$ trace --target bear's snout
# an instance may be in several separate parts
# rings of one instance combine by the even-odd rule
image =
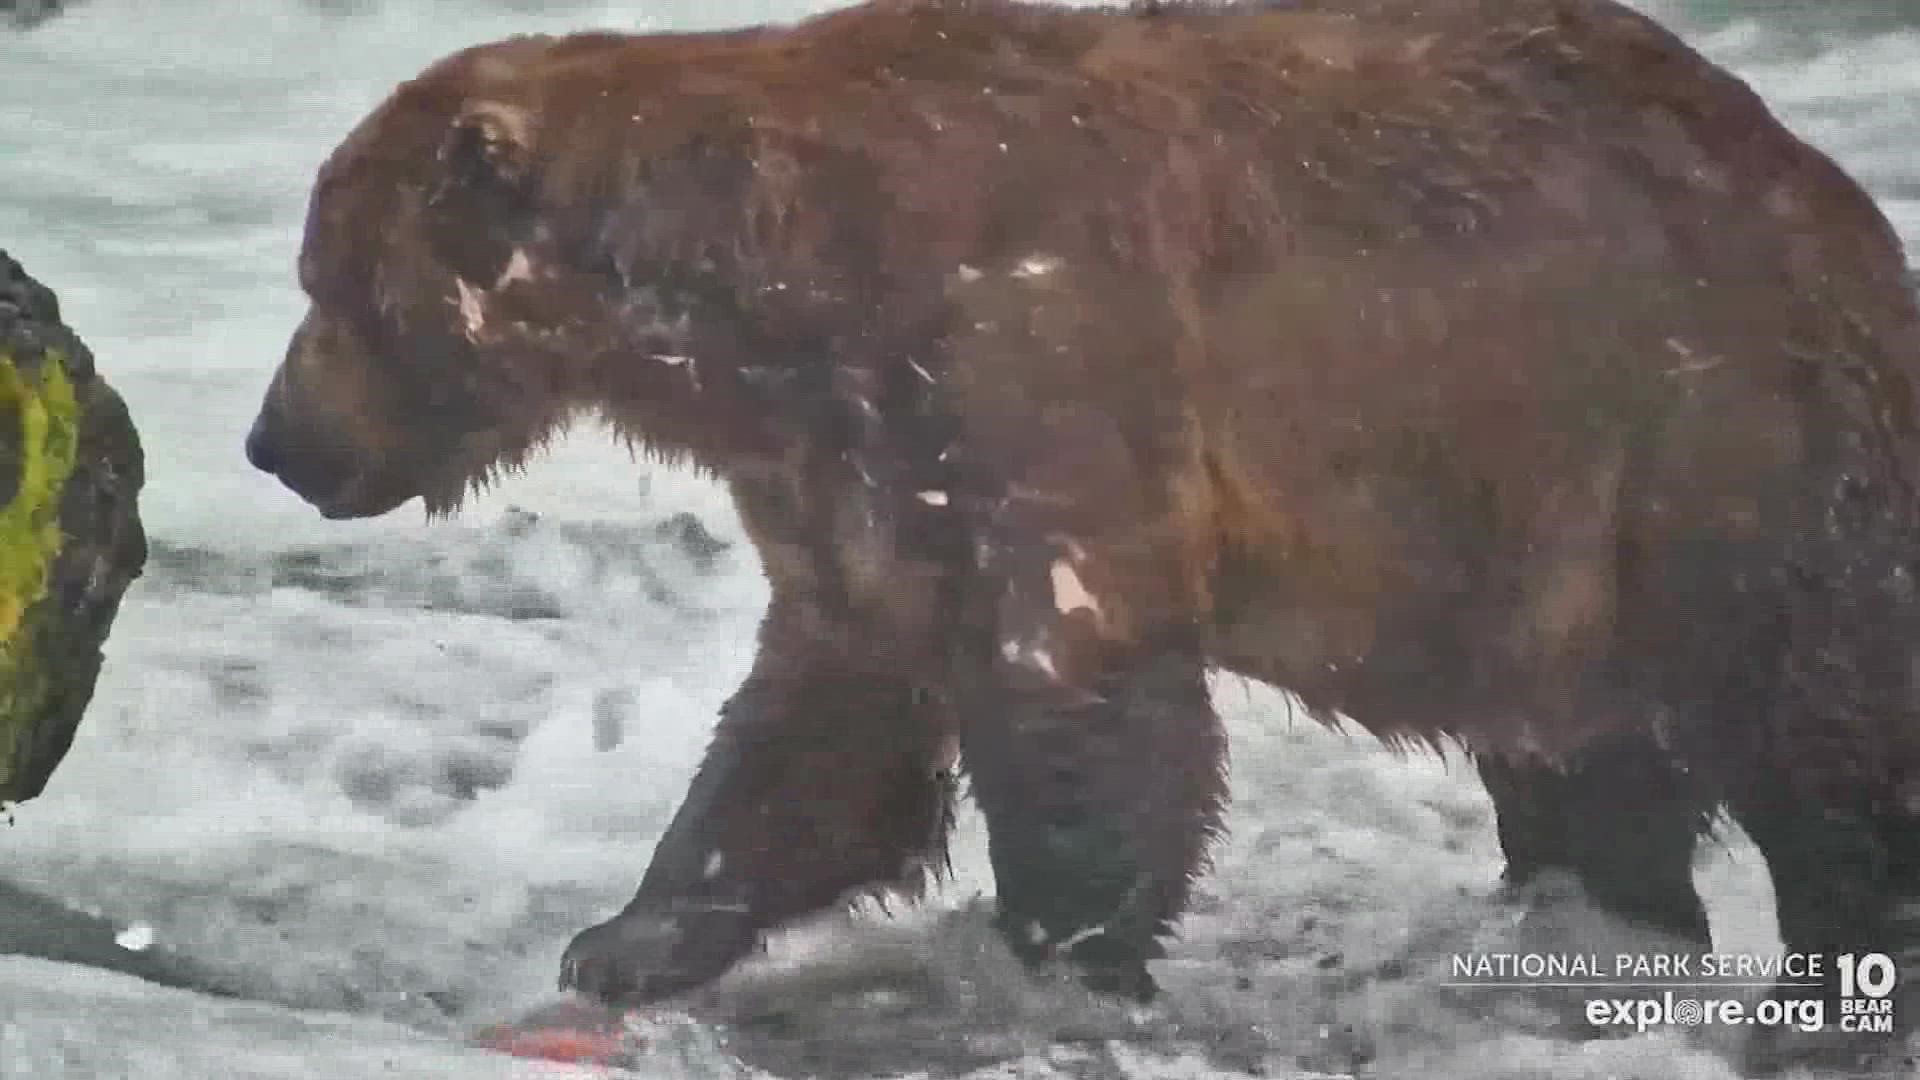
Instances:
[[[247,434],[244,447],[247,460],[255,468],[274,477],[327,518],[368,516],[384,512],[402,500],[391,493],[370,491],[365,471],[352,451],[337,439],[290,422],[270,403],[262,409]]]
[[[257,416],[246,437],[244,450],[247,460],[255,468],[275,477],[297,494],[309,501],[324,502],[347,477],[350,469],[340,455],[313,438],[289,437],[288,426],[270,404]]]
[[[278,448],[274,440],[269,436],[265,424],[265,416],[257,417],[249,430],[245,442],[245,455],[247,460],[254,468],[269,474],[278,475],[280,462]]]

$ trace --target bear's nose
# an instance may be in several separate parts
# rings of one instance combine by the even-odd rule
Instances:
[[[256,420],[245,439],[245,452],[247,460],[257,469],[270,474],[277,474],[279,462],[275,449],[271,441],[266,435],[260,422]]]

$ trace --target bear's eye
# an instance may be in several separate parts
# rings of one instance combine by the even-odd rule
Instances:
[[[456,275],[474,282],[495,282],[506,270],[516,248],[524,247],[531,234],[532,217],[513,204],[471,190],[457,188],[438,194],[426,209],[424,224],[431,249],[438,260]]]
[[[491,136],[477,126],[455,123],[440,153],[440,159],[446,172],[446,181],[449,186],[477,186],[487,182],[494,176],[490,161],[498,157],[500,150]]]

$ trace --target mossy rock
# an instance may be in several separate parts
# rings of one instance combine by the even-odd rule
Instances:
[[[144,569],[148,547],[136,504],[145,478],[141,444],[123,402],[97,373],[90,350],[62,323],[55,296],[0,250],[0,804],[39,796],[69,748],[92,697],[103,657],[101,651],[126,590]]]

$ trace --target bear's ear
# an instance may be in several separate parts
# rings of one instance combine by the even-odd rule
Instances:
[[[530,182],[533,170],[532,142],[534,125],[529,111],[503,102],[483,100],[469,103],[456,115],[437,154],[450,184],[521,189]]]

